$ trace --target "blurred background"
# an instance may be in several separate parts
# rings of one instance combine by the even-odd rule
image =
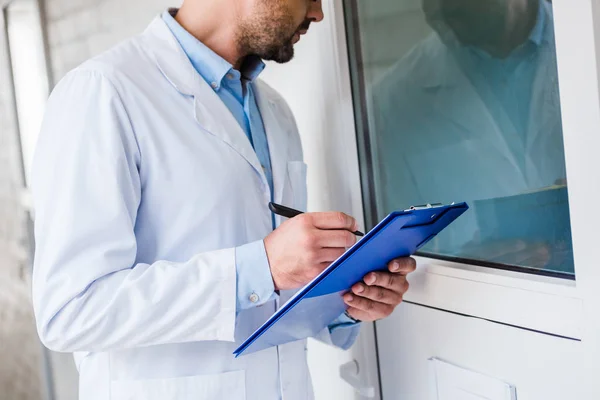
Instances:
[[[77,399],[77,375],[71,355],[54,353],[45,350],[40,343],[35,328],[30,296],[32,234],[30,202],[27,188],[30,162],[36,137],[49,89],[67,72],[89,58],[107,49],[122,40],[143,30],[152,18],[168,7],[180,5],[178,1],[142,0],[119,1],[112,0],[0,0],[1,14],[0,22],[0,241],[0,400]]]

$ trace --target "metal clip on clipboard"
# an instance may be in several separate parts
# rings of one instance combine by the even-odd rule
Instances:
[[[438,207],[442,207],[444,205],[441,203],[427,203],[429,204],[414,206],[412,206],[408,209],[411,210],[417,210],[434,208]],[[454,203],[451,204],[454,205]]]

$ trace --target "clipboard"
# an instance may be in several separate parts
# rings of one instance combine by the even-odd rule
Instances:
[[[447,205],[429,205],[413,207],[409,210],[392,212],[353,246],[290,299],[233,352],[236,357],[316,335],[346,311],[347,307],[343,300],[343,295],[349,291],[352,286],[363,279],[369,272],[387,270],[387,264],[393,259],[412,255],[466,211],[469,206],[465,203]]]

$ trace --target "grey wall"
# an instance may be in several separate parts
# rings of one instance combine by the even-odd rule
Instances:
[[[42,398],[40,345],[37,339],[30,302],[30,282],[28,268],[26,240],[27,236],[26,225],[26,215],[20,203],[22,178],[19,142],[15,135],[16,119],[14,113],[7,54],[5,51],[0,51],[0,399],[35,400]],[[4,43],[5,37],[0,33],[0,40]],[[0,50],[5,50],[1,45]]]
[[[182,0],[46,0],[46,7],[51,64],[55,79],[59,79],[67,72],[78,65],[83,61],[107,49],[130,36],[139,33],[151,22],[152,18],[168,7],[180,5]]]

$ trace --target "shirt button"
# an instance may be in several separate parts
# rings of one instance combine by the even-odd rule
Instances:
[[[216,90],[217,89],[219,88],[219,84],[216,82],[212,82],[211,85],[212,88]]]
[[[259,301],[259,297],[256,293],[252,293],[249,297],[249,300],[253,303],[257,303]]]
[[[226,76],[227,78],[231,80],[234,79],[234,75],[232,73],[228,73]]]

